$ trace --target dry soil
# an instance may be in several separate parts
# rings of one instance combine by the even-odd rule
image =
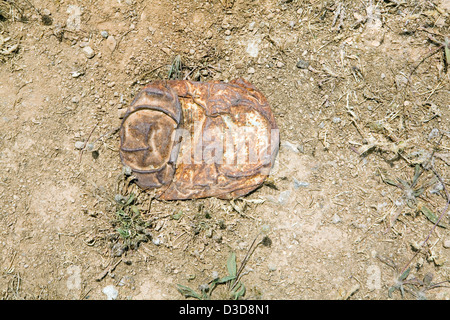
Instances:
[[[60,0],[0,1],[0,299],[107,299],[104,288],[113,285],[120,299],[185,299],[177,289],[178,283],[196,290],[216,277],[227,276],[226,260],[235,251],[239,268],[254,241],[266,240],[256,247],[245,264],[240,279],[247,289],[242,299],[450,299],[450,244],[448,204],[450,149],[449,66],[445,56],[444,39],[449,36],[450,1],[288,0],[150,0]],[[120,187],[122,167],[118,154],[120,115],[143,85],[155,79],[167,79],[172,62],[178,54],[182,60],[181,78],[195,80],[231,80],[243,76],[267,96],[280,128],[281,148],[269,182],[249,195],[233,202],[211,198],[192,201],[150,202],[149,196],[130,185],[125,196],[134,191],[141,221],[148,222],[146,241],[125,250],[119,232],[114,199],[126,190]],[[210,295],[214,300],[229,297],[222,285]],[[408,266],[410,271],[403,283],[397,280]],[[441,216],[442,225],[433,229],[433,219]],[[411,187],[416,165],[420,175]]]

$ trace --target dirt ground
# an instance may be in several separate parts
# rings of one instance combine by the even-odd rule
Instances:
[[[246,289],[243,299],[450,299],[450,244],[448,198],[450,175],[450,72],[443,45],[445,36],[449,37],[450,1],[413,1],[215,0],[118,0],[2,1],[0,12],[0,299],[186,299],[177,289],[178,284],[197,290],[215,278],[227,276],[227,258],[235,251],[238,268],[245,260],[240,279]],[[137,92],[150,80],[167,79],[171,64],[178,54],[182,59],[182,78],[201,81],[246,78],[267,96],[280,129],[281,148],[268,182],[246,197],[233,202],[212,198],[184,201],[150,201],[148,195],[133,187],[141,221],[146,222],[143,243],[126,248],[118,230],[117,203],[123,169],[118,155],[120,117]],[[225,286],[218,286],[210,298],[223,299],[229,297]],[[441,226],[433,227],[439,216]],[[250,251],[253,242],[261,244]]]

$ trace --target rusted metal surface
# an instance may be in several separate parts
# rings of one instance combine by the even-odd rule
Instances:
[[[240,78],[229,83],[214,81],[205,83],[182,80],[159,81],[147,85],[136,97],[125,114],[120,131],[121,144],[120,153],[123,164],[131,168],[138,184],[142,189],[156,190],[156,196],[165,200],[175,200],[214,197],[225,199],[237,198],[251,192],[263,183],[272,168],[279,146],[279,132],[273,115],[265,97],[250,83]]]

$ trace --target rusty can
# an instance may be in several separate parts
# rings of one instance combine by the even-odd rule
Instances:
[[[279,144],[279,131],[267,100],[253,85],[242,79],[237,79],[228,83],[216,81],[202,83],[183,80],[156,81],[145,86],[136,96],[124,116],[120,131],[120,156],[123,164],[131,168],[137,184],[141,188],[155,191],[158,198],[165,200],[176,200],[215,197],[223,199],[230,199],[242,196],[254,190],[262,184],[269,174],[278,152]]]

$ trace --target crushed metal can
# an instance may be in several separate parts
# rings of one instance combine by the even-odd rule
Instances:
[[[259,187],[268,176],[274,164],[279,148],[279,131],[270,107],[265,96],[250,83],[242,79],[237,79],[228,83],[216,81],[202,83],[185,80],[156,81],[145,86],[135,97],[124,116],[120,131],[120,155],[122,163],[131,169],[138,186],[147,190],[154,190],[157,198],[165,200],[179,200],[212,197],[223,199],[232,199],[245,195]]]

